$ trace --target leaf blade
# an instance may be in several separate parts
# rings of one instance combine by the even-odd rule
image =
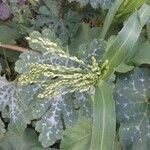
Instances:
[[[123,1],[124,0],[116,0],[112,6],[109,10],[109,11],[104,22],[104,25],[101,33],[101,37],[104,39],[107,32],[115,16],[115,15]]]
[[[61,150],[89,150],[90,145],[91,133],[91,120],[90,120],[86,118],[79,118],[79,119],[76,125],[72,128],[68,129],[64,131],[64,134],[60,147]]]
[[[111,150],[115,139],[115,126],[116,128],[115,106],[112,95],[111,90],[108,85],[104,82],[97,87],[96,88],[95,94],[93,102],[93,120],[92,133],[90,149],[93,150]]]
[[[144,4],[139,11],[134,13],[128,20],[125,24],[122,30],[121,30],[116,38],[110,47],[109,46],[106,54],[105,59],[109,61],[108,64],[109,69],[106,71],[103,77],[105,79],[107,79],[109,75],[113,73],[115,68],[123,62],[130,54],[134,46],[138,39],[142,29],[144,25],[148,19],[150,15],[150,6]]]
[[[122,145],[125,150],[131,149],[134,150],[138,149],[139,150],[147,150],[149,149],[150,131],[150,121],[149,116],[150,110],[149,103],[150,93],[149,95],[150,83],[150,73],[149,69],[143,68],[136,68],[131,72],[123,76],[121,76],[117,79],[114,97],[116,101],[116,105],[117,119],[120,124],[119,135],[120,141]]]

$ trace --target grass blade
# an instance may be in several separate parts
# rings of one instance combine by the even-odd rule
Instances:
[[[140,10],[139,11],[130,16],[128,20],[125,24],[123,28],[119,33],[115,40],[114,41],[108,48],[106,54],[105,59],[108,60],[108,69],[105,73],[103,77],[103,79],[107,79],[109,76],[109,75],[113,73],[116,67],[126,60],[126,59],[130,54],[131,53],[133,48],[139,37],[142,29],[148,19],[150,15],[150,6],[145,4],[140,8]]]
[[[115,15],[117,12],[120,6],[124,0],[116,0],[112,6],[107,14],[106,19],[105,18],[103,29],[101,34],[101,38],[103,38],[104,39],[107,32],[115,16]]]
[[[115,138],[116,116],[115,118],[115,102],[114,102],[111,90],[108,85],[104,82],[97,86],[96,88],[95,95],[93,101],[93,119],[92,134],[91,141],[90,150],[110,150],[112,149]]]

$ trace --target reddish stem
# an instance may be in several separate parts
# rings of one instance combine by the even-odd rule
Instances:
[[[0,48],[10,49],[13,50],[17,51],[22,52],[28,51],[29,49],[17,46],[13,45],[9,45],[5,44],[7,45],[3,44],[0,44]]]

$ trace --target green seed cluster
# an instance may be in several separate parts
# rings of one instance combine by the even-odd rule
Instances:
[[[92,57],[92,63],[91,65],[87,65],[81,60],[75,57],[68,57],[81,64],[82,64],[86,65],[86,69],[82,70],[81,68],[61,66],[60,65],[42,64],[31,63],[30,66],[30,70],[28,74],[26,75],[21,75],[20,79],[19,77],[19,81],[22,85],[35,84],[39,84],[42,86],[43,92],[38,95],[39,98],[43,98],[56,95],[63,94],[64,91],[65,92],[69,93],[67,92],[82,91],[86,91],[90,89],[93,85],[97,83],[100,78],[101,74],[101,68],[94,57]],[[64,89],[62,93],[60,89]]]

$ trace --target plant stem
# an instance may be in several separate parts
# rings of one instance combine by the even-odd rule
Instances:
[[[3,44],[0,44],[0,48],[3,48],[12,50],[20,52],[25,52],[29,50],[29,49],[17,46],[13,45],[9,45],[5,44],[7,45]]]

